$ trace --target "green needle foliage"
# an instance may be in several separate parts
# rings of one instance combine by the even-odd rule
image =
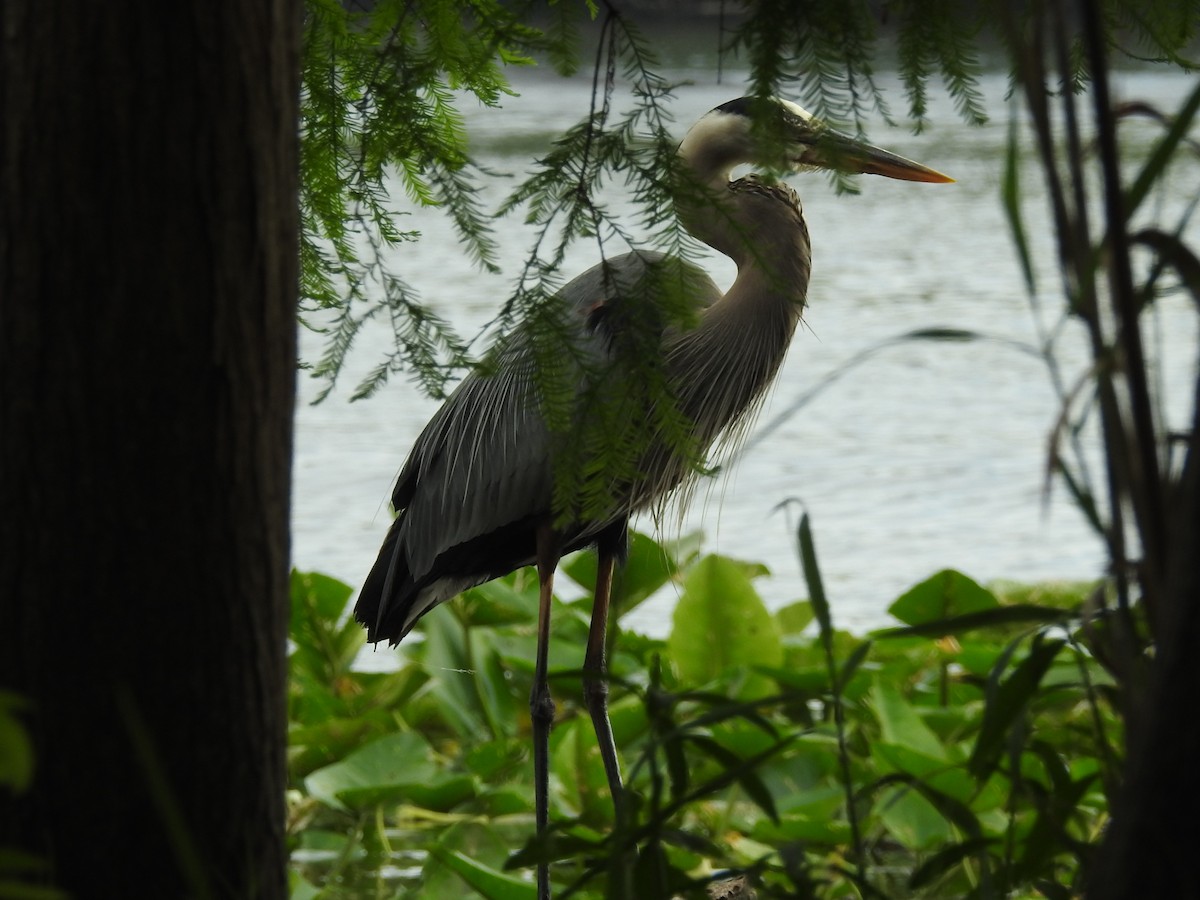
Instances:
[[[684,255],[688,247],[673,215],[674,140],[669,107],[672,87],[657,75],[657,59],[636,27],[636,16],[615,0],[499,3],[494,0],[391,0],[371,5],[311,0],[306,5],[302,68],[302,321],[325,335],[324,351],[305,366],[331,390],[362,327],[380,320],[393,332],[394,348],[356,389],[353,398],[369,396],[393,374],[404,373],[433,395],[442,395],[449,379],[469,364],[468,345],[407,285],[391,251],[421,237],[405,224],[393,192],[449,215],[468,260],[493,272],[497,265],[490,231],[494,218],[523,209],[528,221],[541,226],[495,324],[500,331],[527,320],[537,341],[559,335],[561,327],[542,311],[561,283],[558,269],[569,245],[581,239],[597,243],[596,260],[644,245]],[[750,68],[752,94],[796,98],[833,125],[862,133],[871,112],[894,118],[875,74],[880,55],[896,67],[906,90],[909,119],[917,129],[927,121],[929,81],[937,75],[966,121],[985,120],[977,82],[982,42],[1003,33],[1012,14],[985,4],[969,5],[943,0],[894,0],[882,6],[839,0],[750,0],[737,11],[723,40],[726,54],[744,56]],[[482,207],[477,191],[488,175],[471,163],[460,110],[465,101],[499,108],[510,93],[506,68],[547,63],[563,75],[578,68],[582,29],[596,37],[593,102],[578,123],[563,134],[532,175],[495,211]],[[1186,63],[1182,55],[1197,29],[1196,3],[1115,1],[1105,4],[1107,36],[1129,55]],[[643,213],[641,222],[618,221],[600,199],[607,184],[625,185]],[[635,108],[618,119],[611,111],[619,77]],[[1070,78],[1078,86],[1088,78],[1082,55],[1075,47]],[[1037,29],[1040,4],[1030,4],[1019,27]],[[842,187],[854,189],[848,176],[833,175]]]
[[[369,7],[315,0],[307,5],[303,43],[301,140],[302,319],[328,336],[323,354],[310,368],[331,388],[362,325],[380,318],[392,327],[396,349],[355,392],[356,397],[369,395],[393,372],[407,372],[431,393],[440,394],[454,367],[465,363],[465,346],[440,317],[432,313],[388,263],[387,251],[420,236],[404,228],[390,192],[399,189],[414,203],[442,208],[451,219],[469,259],[495,271],[488,215],[477,200],[478,175],[469,161],[459,105],[464,92],[493,107],[510,91],[501,67],[532,64],[531,53],[553,49],[553,57],[568,60],[565,32],[555,39],[525,22],[527,6],[478,0],[467,3],[432,0],[378,3]]]

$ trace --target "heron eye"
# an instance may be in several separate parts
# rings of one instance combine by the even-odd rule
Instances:
[[[794,158],[797,164],[809,166],[820,166],[824,164],[824,160],[822,155],[816,147],[807,146]]]

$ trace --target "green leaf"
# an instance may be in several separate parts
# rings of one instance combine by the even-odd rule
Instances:
[[[783,648],[777,622],[766,609],[752,585],[745,565],[716,555],[705,557],[690,570],[685,580],[684,591],[676,607],[672,632],[667,642],[667,653],[685,683],[702,684],[740,667],[748,668],[756,665],[779,666],[783,663]]]
[[[33,779],[35,764],[33,747],[26,725],[11,711],[23,709],[27,704],[18,694],[0,690],[0,787],[6,787],[17,793],[21,793],[28,789]]]
[[[513,585],[513,579],[509,577],[492,581],[468,590],[451,602],[460,616],[461,621],[472,627],[501,625],[536,621],[538,599],[536,590],[517,591]]]
[[[858,645],[844,663],[837,677],[837,692],[842,692],[854,677],[855,674],[868,655],[872,646],[872,642],[868,640]]]
[[[512,690],[498,650],[491,639],[491,633],[483,630],[473,630],[470,635],[473,657],[479,661],[479,668],[473,681],[481,707],[485,714],[493,735],[508,737],[515,736],[522,712],[528,711],[527,703],[519,703]]]
[[[0,879],[0,900],[70,900],[70,895],[56,888],[33,885],[23,882],[16,882],[5,879]]]
[[[1038,690],[1039,684],[1065,642],[1061,640],[1042,640],[1040,634],[1035,639],[1028,655],[1015,668],[1012,675],[988,693],[980,732],[968,763],[971,772],[980,778],[988,775],[998,759],[1011,726]],[[1005,656],[997,665],[997,675],[1008,660]]]
[[[974,803],[978,798],[979,785],[960,764],[950,762],[943,756],[933,756],[903,745],[883,742],[872,742],[871,755],[876,762],[880,771],[887,774],[902,773],[921,780],[924,784],[961,803]],[[990,796],[983,802],[990,802]]]
[[[666,548],[646,535],[631,531],[629,537],[629,551],[626,563],[615,571],[612,592],[612,607],[616,615],[623,615],[636,607],[676,576],[679,567]],[[594,591],[597,561],[595,553],[579,553],[561,565],[561,571],[589,591]]]
[[[894,684],[877,679],[872,686],[871,699],[876,715],[880,722],[883,741],[910,748],[935,759],[948,760],[948,755],[941,743]]]
[[[1169,265],[1174,268],[1183,286],[1191,295],[1193,302],[1200,307],[1200,259],[1183,241],[1178,234],[1170,234],[1158,229],[1143,229],[1131,237],[1131,242],[1149,247],[1157,254],[1164,265]]]
[[[302,692],[302,704],[306,715],[341,714],[335,683],[348,673],[366,640],[365,631],[352,619],[343,615],[352,590],[348,585],[320,573],[303,573],[293,570],[291,581],[291,617],[289,635],[293,644],[289,657],[293,680],[312,688]]]
[[[1071,841],[1064,832],[1064,824],[1073,820],[1078,812],[1077,807],[1099,774],[1094,773],[1077,781],[1068,781],[1061,787],[1057,786],[1051,796],[1040,801],[1037,815],[1023,842],[1021,855],[1015,870],[1024,878],[1032,878],[1048,864],[1058,850]]]
[[[448,611],[440,610],[424,618],[422,625],[426,640],[421,650],[421,661],[431,680],[425,691],[436,703],[437,711],[462,739],[483,740],[499,736],[493,729],[494,724],[481,697],[476,681],[487,676],[477,671],[472,651],[475,644],[471,643],[473,631],[465,628]]]
[[[0,847],[0,873],[41,873],[50,871],[50,866],[43,858],[23,850],[5,847]]]
[[[991,844],[995,843],[995,839],[979,837],[952,844],[940,850],[920,865],[911,875],[908,882],[909,888],[916,889],[931,883],[957,866],[966,858],[986,851]]]
[[[812,603],[807,601],[796,601],[775,611],[775,617],[779,625],[780,632],[785,636],[799,634],[815,619],[815,613]]]
[[[305,787],[313,797],[336,809],[362,808],[381,802],[410,802],[429,809],[444,810],[451,808],[474,794],[474,785],[470,777],[443,772],[435,763],[432,750],[422,736],[409,732],[391,734],[365,745],[339,762],[315,771],[305,779]]]
[[[677,800],[685,795],[690,786],[690,768],[687,763],[682,737],[678,731],[673,729],[662,742],[663,753],[666,759],[670,793],[672,800]]]
[[[289,873],[289,900],[317,900],[321,892],[319,888],[307,880],[293,868]]]
[[[875,811],[893,838],[909,849],[922,850],[944,845],[953,835],[945,819],[928,799],[920,793],[907,787],[894,787],[882,792]]]
[[[712,737],[728,750],[740,758],[747,758],[759,754],[778,743],[779,733],[764,729],[763,724],[735,715],[711,726]]]
[[[803,571],[815,616],[818,622],[822,639],[828,642],[832,633],[832,623],[831,614],[820,574],[808,513],[803,513],[798,530],[798,540]]]
[[[700,735],[692,735],[689,740],[696,748],[713,759],[728,772],[740,769],[737,780],[750,799],[773,821],[778,821],[778,815],[773,797],[763,781],[753,769],[747,769],[743,767],[744,760],[713,739]],[[763,752],[773,752],[774,747]]]
[[[1036,281],[1026,232],[1021,211],[1020,166],[1018,119],[1014,109],[1010,121],[1001,189],[1002,204],[1008,221],[1027,290],[1032,296],[1036,290]]]
[[[789,690],[806,694],[817,694],[830,688],[828,671],[827,667],[814,665],[801,668],[760,667],[756,670],[775,680],[781,687]]]
[[[923,778],[898,771],[880,778],[864,790],[871,791],[884,790],[877,805],[877,811],[893,831],[894,835],[909,847],[920,849],[942,844],[952,838],[946,824],[951,824],[971,837],[982,837],[981,827],[978,817],[966,804],[936,788]],[[929,817],[934,814],[942,821],[938,825]]]
[[[777,823],[766,820],[760,820],[754,824],[751,835],[754,839],[771,845],[780,845],[790,842],[798,841],[822,845],[839,846],[849,844],[852,839],[851,829],[847,823],[840,821],[834,815],[815,817],[800,814],[783,815]],[[839,805],[844,796],[839,789]]]
[[[671,897],[677,888],[689,885],[689,880],[671,865],[660,842],[651,840],[639,849],[633,868],[633,883],[636,884],[640,895],[655,898],[664,898]]]
[[[644,735],[649,729],[649,722],[647,718],[645,705],[635,696],[627,696],[610,703],[609,714],[615,741],[618,747],[623,747]]]
[[[291,574],[290,590],[293,620],[306,611],[308,615],[315,615],[329,624],[339,620],[354,589],[350,586],[330,576],[318,573],[293,570]]]
[[[448,850],[440,846],[436,846],[430,851],[440,864],[453,871],[480,895],[488,900],[536,900],[537,894],[536,886],[530,882],[493,869],[474,861],[458,851]]]
[[[910,626],[921,625],[954,616],[978,612],[1000,606],[996,597],[967,576],[957,571],[948,569],[940,572],[910,589],[893,603],[888,610],[891,615]]]
[[[491,789],[480,795],[477,801],[484,815],[492,819],[519,815],[526,816],[532,815],[534,811],[534,801],[532,788],[528,786],[518,787],[500,787]]]
[[[1186,140],[1193,121],[1200,112],[1200,85],[1188,97],[1179,111],[1172,119],[1167,133],[1156,146],[1132,185],[1125,194],[1124,203],[1124,212],[1127,218],[1132,219],[1137,209],[1149,194],[1154,185],[1161,180],[1163,174],[1170,162],[1176,158],[1179,145]]]
[[[553,828],[541,835],[532,834],[524,846],[512,853],[504,863],[504,869],[509,871],[533,866],[541,862],[552,862],[562,859],[595,855],[605,842],[605,838],[599,833],[580,825],[575,825],[565,832]]]
[[[467,749],[463,760],[468,769],[483,781],[498,781],[504,773],[519,763],[524,756],[520,745],[510,740],[494,740],[472,745]]]
[[[378,727],[371,722],[361,718],[328,718],[311,725],[293,723],[288,732],[288,769],[291,777],[300,778],[323,766],[331,764],[361,745],[365,739],[371,737]]]
[[[1061,623],[1071,616],[1068,611],[1031,604],[1020,604],[1001,607],[939,619],[908,627],[881,630],[873,633],[873,638],[938,637],[959,634],[980,629],[1019,625],[1039,625]]]
[[[608,794],[608,784],[595,734],[589,718],[581,717],[563,723],[555,729],[552,742],[551,768],[561,788],[554,795],[568,806],[570,815],[584,818],[590,822],[607,821],[612,815],[612,804]]]

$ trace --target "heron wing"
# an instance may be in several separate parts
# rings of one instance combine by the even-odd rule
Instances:
[[[629,253],[591,268],[564,287],[545,314],[552,318],[524,323],[500,342],[490,360],[463,380],[423,430],[401,472],[392,497],[397,516],[373,569],[361,591],[356,614],[369,628],[370,638],[399,640],[428,609],[463,590],[533,562],[536,527],[554,511],[553,446],[538,382],[538,358],[547,348],[546,327],[562,345],[556,355],[563,380],[578,406],[604,389],[596,380],[621,358],[620,337],[635,327],[644,347],[647,337],[657,352],[663,327],[631,319],[646,272],[666,259],[661,253]],[[567,529],[567,547],[586,546],[613,518],[628,513],[615,499],[610,516],[600,514]],[[697,292],[696,303],[707,306],[718,292],[705,275],[706,288]]]
[[[520,359],[505,360],[490,374],[472,373],[461,383],[420,436],[398,481],[392,502],[403,521],[402,532],[408,564],[415,581],[431,572],[437,559],[448,550],[522,520],[545,513],[550,507],[552,486],[548,476],[548,434],[531,389],[531,380]]]
[[[436,559],[448,549],[530,517],[546,516],[552,508],[551,442],[536,385],[537,341],[531,332],[540,326],[526,322],[498,346],[494,361],[466,377],[420,435],[398,480],[392,505],[406,517],[405,544],[412,573],[418,580],[431,570]],[[588,269],[562,289],[549,312],[553,319],[539,327],[554,329],[566,370],[562,375],[577,397],[587,397],[592,381],[614,361],[614,337],[627,326],[628,307],[636,300],[647,269],[668,259],[661,253],[628,253]],[[662,325],[648,343],[658,348]],[[711,302],[713,291],[701,293],[704,304]]]

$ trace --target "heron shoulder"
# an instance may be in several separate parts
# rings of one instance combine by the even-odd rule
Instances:
[[[613,258],[593,267],[569,283],[560,293],[561,303],[573,312],[573,316],[588,338],[600,339],[609,355],[622,352],[614,343],[636,337],[640,345],[630,350],[640,352],[652,349],[646,342],[658,342],[667,331],[692,323],[697,313],[719,300],[721,292],[701,267],[687,259],[655,251],[633,251]]]

